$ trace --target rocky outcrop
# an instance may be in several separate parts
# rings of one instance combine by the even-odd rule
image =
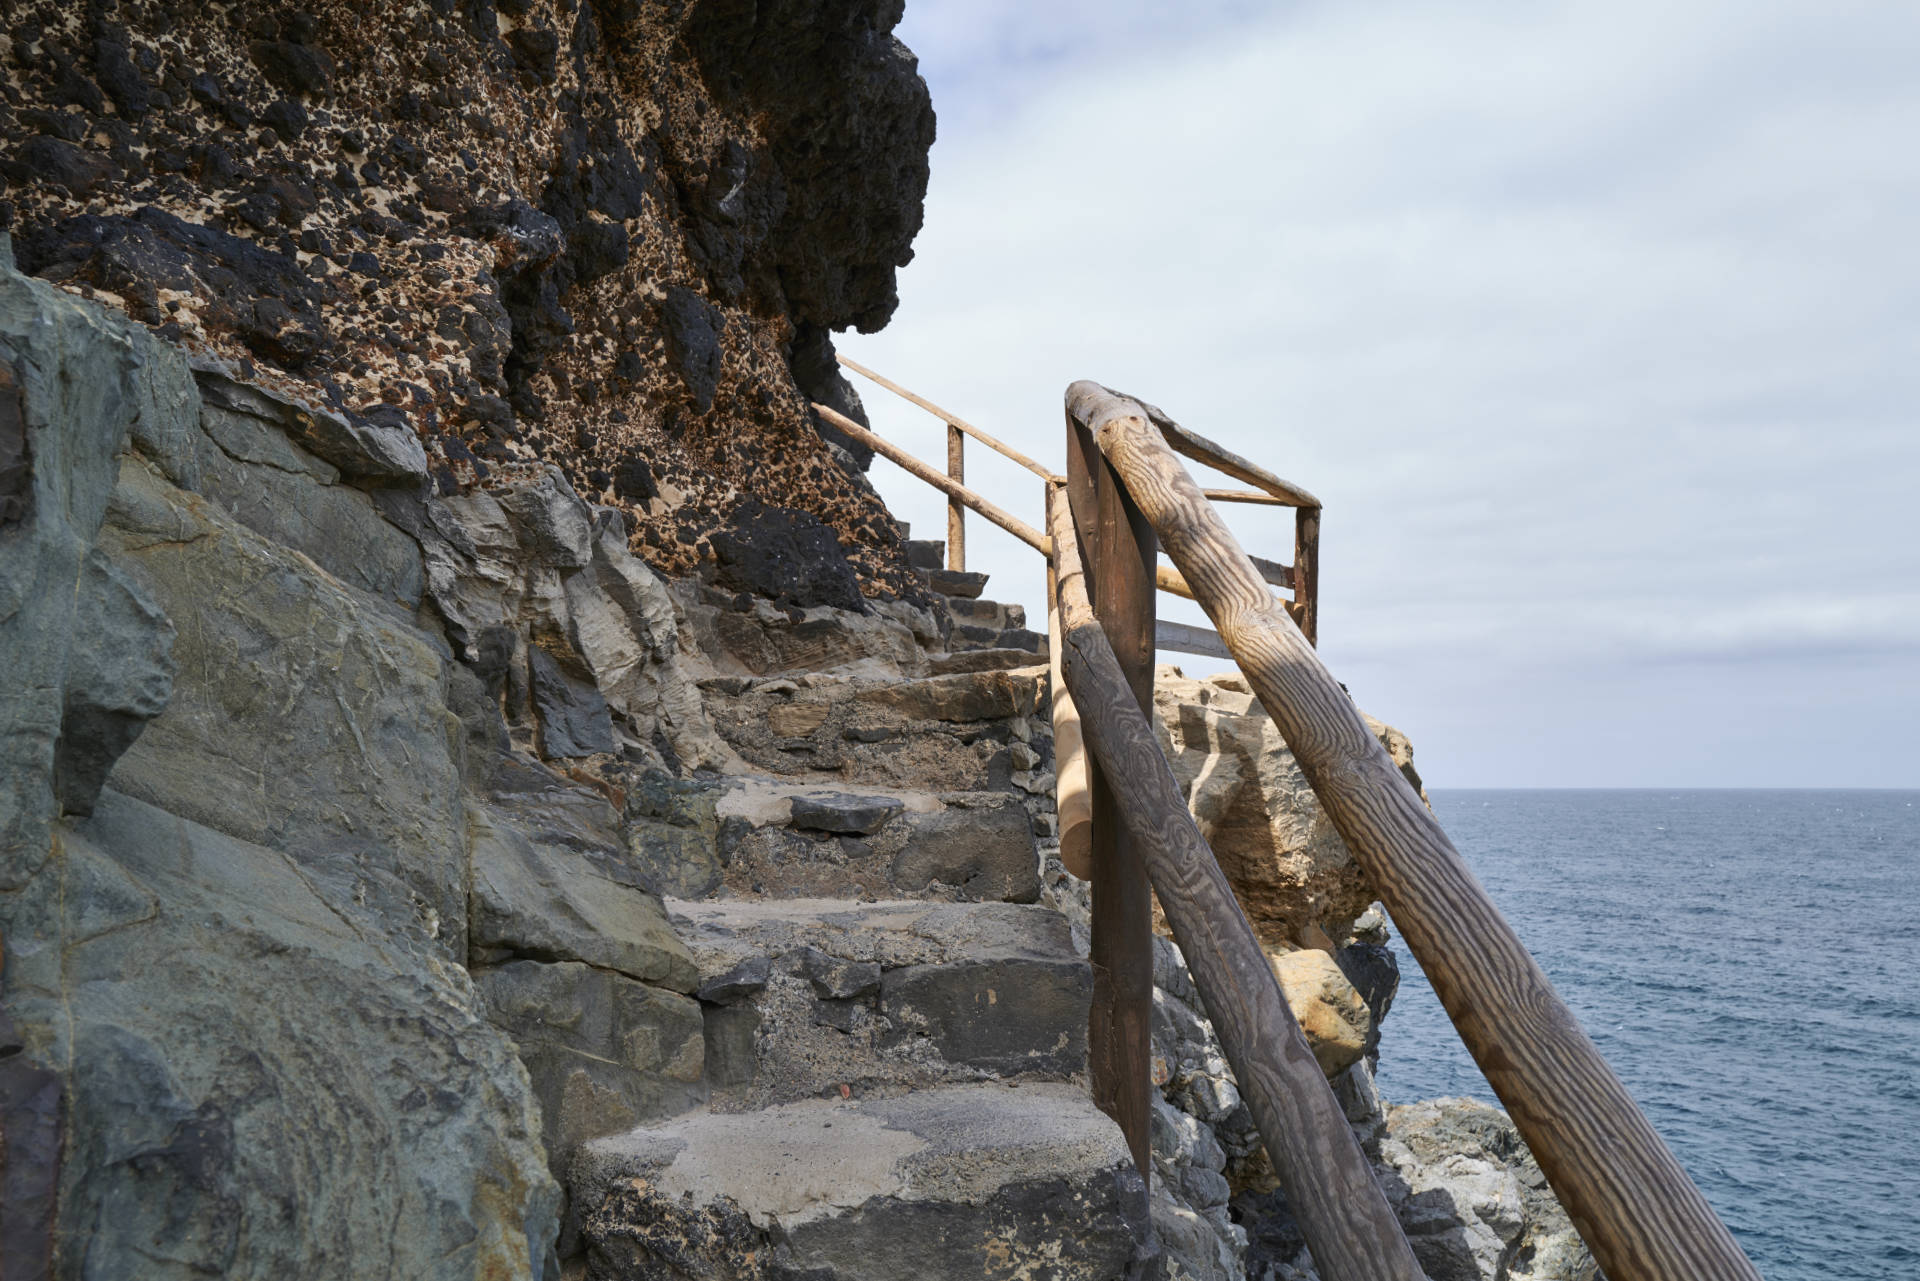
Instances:
[[[859,591],[916,594],[893,524],[851,455],[815,430],[810,399],[859,412],[832,362],[830,330],[882,326],[897,304],[894,277],[919,227],[934,116],[913,55],[891,35],[900,7],[866,0],[705,1],[648,7],[623,0],[478,0],[225,9],[163,0],[12,3],[0,52],[11,90],[0,102],[0,229],[13,228],[23,268],[72,291],[109,300],[165,338],[315,411],[306,449],[336,467],[329,441],[346,441],[370,476],[431,470],[445,496],[535,478],[554,465],[577,493],[623,511],[629,548],[662,572],[710,574],[798,605],[858,605]]]
[[[1342,1096],[1355,1129],[1379,1171],[1381,1185],[1430,1281],[1602,1281],[1599,1271],[1505,1112],[1485,1103],[1459,1098],[1383,1107],[1362,1064],[1343,1083]],[[1233,1203],[1249,1227],[1248,1275],[1267,1281],[1310,1281],[1317,1276],[1297,1229],[1278,1191],[1240,1191]]]
[[[185,362],[138,327],[0,268],[0,364],[12,375],[29,467],[21,515],[0,533],[0,569],[12,600],[0,637],[11,673],[4,705],[6,880],[0,892],[6,1010],[18,1048],[3,1072],[41,1074],[65,1133],[63,1146],[7,1145],[4,1181],[44,1212],[28,1234],[9,1231],[10,1273],[175,1276],[539,1275],[552,1248],[559,1207],[525,1073],[511,1041],[487,1021],[466,970],[467,880],[459,723],[446,707],[446,661],[388,598],[333,576],[295,548],[263,538],[219,502],[225,467],[308,466],[288,440],[272,461],[244,461],[222,451]],[[371,507],[350,501],[320,510],[371,517]],[[199,477],[201,493],[177,487],[166,473]]]
[[[1156,674],[1155,711],[1162,742],[1193,813],[1263,944],[1279,950],[1313,947],[1332,950],[1376,895],[1318,802],[1286,743],[1238,673],[1193,680],[1164,665]],[[1371,717],[1368,722],[1417,790],[1420,786],[1407,738]]]

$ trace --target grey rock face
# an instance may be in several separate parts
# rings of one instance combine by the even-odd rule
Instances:
[[[112,776],[114,787],[234,837],[283,849],[337,896],[381,900],[397,919],[416,916],[456,960],[464,955],[467,904],[457,720],[445,709],[446,665],[423,635],[297,555],[241,526],[216,507],[178,490],[142,461],[130,458],[123,470],[100,546],[128,576],[141,583],[178,628],[173,652],[181,670],[168,711],[124,756]],[[214,583],[245,583],[249,591],[208,594]]]
[[[271,422],[318,457],[348,475],[386,482],[418,481],[427,475],[427,460],[418,435],[402,415],[387,420],[379,416],[344,415],[236,380],[218,369],[202,368],[197,375],[204,398],[221,409]]]
[[[378,912],[320,891],[285,854],[224,835],[106,790],[89,820],[66,828],[52,862],[26,887],[0,896],[8,952],[7,1005],[36,1061],[73,1066],[66,1078],[68,1133],[59,1212],[62,1276],[420,1278],[538,1275],[557,1224],[558,1190],[547,1175],[532,1098],[508,1041],[475,1017],[472,987],[423,932],[394,931]]]
[[[628,552],[620,514],[587,506],[553,468],[524,483],[441,498],[424,491],[383,490],[372,495],[383,515],[419,540],[428,593],[458,656],[488,680],[501,705],[516,746],[562,759],[627,749],[658,761],[664,749],[683,767],[725,768],[738,763],[732,751],[716,737],[681,652],[672,597],[656,575]]]
[[[288,437],[287,406],[235,385],[204,407],[184,362],[137,327],[0,269],[0,437],[13,407],[22,438],[0,548],[0,817],[6,838],[0,909],[7,1042],[0,1091],[7,1131],[5,1268],[30,1276],[16,1243],[60,1244],[54,1275],[528,1277],[550,1273],[560,1197],[546,1165],[583,1138],[691,1105],[703,1096],[704,1021],[687,996],[698,975],[629,861],[613,806],[508,753],[497,698],[412,622],[422,583],[418,548],[330,463]],[[471,940],[486,958],[538,956],[490,972],[486,1004],[463,968]],[[469,846],[469,813],[487,830]]]
[[[472,895],[471,940],[477,958],[482,952],[539,959],[580,961],[680,992],[693,991],[697,974],[691,956],[668,924],[658,896],[609,876],[606,862],[595,862],[578,851],[536,842],[526,831],[495,813],[475,805],[469,812],[472,846]]]
[[[543,648],[535,644],[528,649],[533,711],[538,720],[541,754],[551,760],[613,752],[616,746],[610,710],[593,680],[567,673],[556,659]]]
[[[95,549],[86,555],[76,596],[75,634],[86,639],[72,650],[53,772],[54,788],[63,813],[89,814],[110,769],[152,719],[164,709],[172,692],[174,628],[166,616],[143,592]]]
[[[700,1010],[693,1000],[578,962],[515,961],[474,977],[490,1018],[514,1039],[540,1104],[546,1148],[557,1170],[582,1142],[692,1107],[703,1099],[704,1036]]]
[[[303,552],[340,581],[396,606],[409,619],[425,591],[421,553],[414,540],[385,520],[368,494],[341,481],[341,470],[309,452],[286,434],[284,423],[299,411],[261,391],[201,373],[201,384],[226,391],[205,401],[200,420],[204,431],[185,444],[153,456],[164,474],[177,485],[214,499],[235,519],[268,540]]]
[[[1117,1131],[1076,1086],[1032,1085],[1015,1090],[1002,1085],[957,1086],[883,1100],[799,1102],[748,1115],[701,1114],[590,1144],[577,1165],[572,1183],[590,1244],[588,1276],[605,1280],[693,1274],[719,1281],[757,1281],[802,1275],[828,1281],[884,1281],[1026,1275],[1090,1281],[1125,1276],[1148,1251],[1146,1196]]]
[[[157,434],[190,430],[189,424],[160,422],[197,411],[184,363],[133,325],[14,272],[8,246],[0,239],[0,504],[0,670],[0,837],[0,889],[18,888],[34,875],[50,846],[50,831],[63,799],[86,809],[113,759],[167,697],[167,629],[139,588],[91,555],[118,469],[115,454],[143,418]],[[75,640],[88,626],[102,628],[102,661],[83,655]]]

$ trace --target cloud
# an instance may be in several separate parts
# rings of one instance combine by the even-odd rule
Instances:
[[[1258,14],[1223,5],[1175,40],[1142,9],[1040,8],[1029,42],[1007,44],[1017,10],[995,6],[962,58],[951,114],[936,59],[918,34],[943,121],[926,221],[891,329],[845,343],[850,353],[1045,458],[1060,456],[1059,394],[1073,377],[1095,377],[1154,400],[1183,421],[1303,483],[1326,500],[1322,643],[1335,670],[1395,671],[1396,705],[1374,709],[1406,723],[1429,756],[1481,730],[1420,693],[1482,670],[1508,673],[1473,714],[1490,728],[1567,688],[1617,680],[1640,665],[1681,663],[1730,701],[1786,671],[1816,689],[1841,665],[1920,650],[1920,264],[1909,226],[1920,201],[1918,9],[1873,4],[1391,3],[1302,4]],[[1012,541],[981,533],[974,544],[999,593],[1040,607],[1038,561]],[[927,457],[939,457],[939,425],[873,391],[877,426]],[[1249,549],[1284,559],[1292,540],[1281,513],[1232,512]],[[989,496],[1032,518],[1031,477],[969,457]],[[1873,747],[1851,763],[1860,779],[1913,781],[1920,759]],[[883,491],[922,525],[941,519],[914,483],[880,473]],[[1858,700],[1834,700],[1824,740],[1840,741]],[[1920,679],[1888,702],[1920,714]]]

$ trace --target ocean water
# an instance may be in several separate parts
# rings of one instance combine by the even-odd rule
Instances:
[[[1908,1281],[1920,1274],[1920,791],[1435,791],[1431,803],[1449,834],[1584,1026],[1768,1281]],[[1456,1094],[1493,1098],[1418,967],[1396,937],[1403,977],[1399,996],[1383,1027],[1379,1087],[1390,1102]]]

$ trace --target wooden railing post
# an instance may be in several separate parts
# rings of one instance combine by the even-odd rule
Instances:
[[[1116,781],[1090,766],[1092,903],[1091,949],[1094,989],[1089,1028],[1089,1065],[1094,1101],[1121,1126],[1142,1177],[1150,1178],[1152,954],[1151,894],[1141,850],[1126,829],[1113,790]],[[1111,472],[1091,434],[1068,419],[1067,499],[1086,554],[1088,586],[1094,609],[1141,711],[1152,718],[1157,547],[1153,530]]]
[[[965,507],[958,497],[950,496],[948,506],[947,535],[947,569],[962,573],[965,569]],[[947,445],[947,474],[957,485],[965,482],[964,454],[964,434],[950,422],[946,427]]]
[[[1321,508],[1303,506],[1295,509],[1295,549],[1293,561],[1293,589],[1297,624],[1309,644],[1317,647],[1318,612],[1317,607],[1319,545]]]

